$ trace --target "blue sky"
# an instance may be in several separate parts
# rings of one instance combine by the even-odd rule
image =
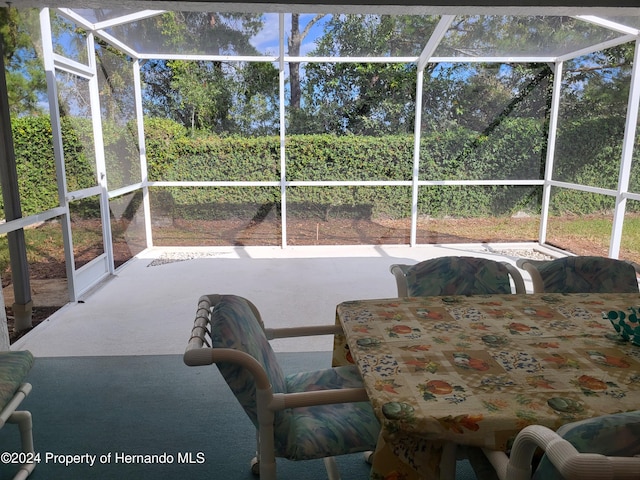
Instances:
[[[263,15],[264,23],[264,27],[262,31],[252,39],[251,43],[261,52],[277,56],[279,47],[279,16],[276,12]],[[306,55],[315,48],[315,42],[323,33],[323,26],[325,22],[324,20],[314,26],[302,45],[301,55]],[[316,14],[301,14],[300,20],[301,31]],[[284,26],[287,37],[291,27],[291,14],[285,14]],[[285,38],[285,50],[286,48],[286,37]]]

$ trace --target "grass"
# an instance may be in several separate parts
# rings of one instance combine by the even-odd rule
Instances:
[[[536,242],[539,234],[539,217],[502,218],[472,219],[420,219],[418,227],[418,243],[463,243]],[[372,240],[383,240],[389,244],[407,243],[410,220],[359,220],[356,227],[350,222],[319,222],[312,218],[301,228],[314,230],[307,235],[302,231],[298,231],[296,241],[290,240],[289,245],[315,245],[318,224],[338,244],[370,244]],[[583,217],[552,217],[549,222],[547,242],[557,247],[579,255],[608,255],[612,219],[609,215]],[[255,229],[260,227],[238,219],[233,226],[227,224],[221,227],[231,231],[227,237],[216,236],[217,225],[204,225],[194,221],[190,229],[178,221],[164,230],[165,239],[172,245],[229,245],[229,241],[247,239],[253,245],[274,244],[274,235],[280,234],[278,225],[267,226],[256,235]],[[24,230],[31,279],[45,279],[66,278],[66,271],[61,226],[56,222],[47,222],[37,227]],[[76,266],[89,261],[102,253],[102,233],[98,220],[76,222],[72,225]],[[137,252],[144,248],[144,241],[138,240],[138,244],[128,244],[126,240],[136,236],[125,222],[114,222],[112,226],[114,241],[114,259],[118,265],[128,260]],[[620,257],[640,263],[640,215],[628,215],[625,221]],[[0,268],[3,288],[12,281],[7,236],[3,234],[0,238]],[[59,307],[34,306],[34,325],[47,318]],[[13,333],[10,305],[7,309],[11,343],[27,331]],[[162,239],[156,229],[153,239],[159,244]]]
[[[474,219],[420,219],[417,230],[436,239],[435,243],[464,243],[537,241],[539,230],[539,217],[512,218],[511,217]],[[580,255],[608,255],[612,221],[611,216],[600,215],[551,217],[547,233],[547,243]],[[59,278],[65,276],[63,243],[60,223],[48,222],[37,227],[25,230],[27,257],[33,278]],[[85,263],[102,252],[101,230],[94,220],[87,224],[77,223],[72,228],[74,236],[76,263]],[[620,257],[640,263],[640,214],[626,216],[621,247]],[[0,268],[4,287],[10,280],[10,266],[7,236],[3,234],[0,238]],[[126,258],[128,249],[125,240],[126,224],[114,223],[113,227],[114,245],[126,253],[119,255]],[[181,245],[199,245],[194,236],[198,234],[197,230],[190,231],[183,228],[177,234]],[[407,228],[407,220],[396,221],[370,222],[372,226],[383,224],[389,228]],[[428,243],[418,235],[418,243]],[[121,263],[129,258],[116,259]]]
[[[454,233],[461,238],[469,238],[479,242],[499,242],[538,241],[540,222],[538,217],[526,217],[524,218],[460,219],[426,220],[421,227],[442,235]],[[555,216],[550,218],[546,238],[547,243],[578,255],[595,255],[608,256],[612,226],[612,219],[610,215],[590,215],[588,216]],[[640,262],[640,214],[628,214],[625,219],[620,251],[620,258]]]
[[[25,229],[25,238],[27,261],[30,267],[31,278],[66,278],[65,264],[64,245],[61,226],[57,221],[43,223],[36,227]],[[73,225],[74,256],[76,263],[76,268],[96,257],[103,252],[102,232],[100,227],[99,220],[88,222],[80,222]],[[11,282],[11,270],[8,241],[7,235],[0,235],[0,271],[3,287]],[[114,238],[123,237],[122,229],[114,229]]]
[[[609,250],[611,233],[613,225],[611,217],[595,216],[582,216],[580,217],[553,217],[550,222],[547,240],[551,243],[562,243],[561,247],[571,251],[574,244],[578,250],[577,254],[587,254],[582,252],[594,251],[592,254],[607,255]],[[620,258],[640,262],[640,216],[636,214],[628,214],[625,219],[620,248]]]

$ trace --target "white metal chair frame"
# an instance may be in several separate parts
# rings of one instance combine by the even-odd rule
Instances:
[[[503,452],[482,449],[493,466],[500,480],[529,480],[532,475],[532,462],[534,454],[537,448],[542,448],[549,459],[564,478],[569,479],[592,480],[637,480],[640,476],[640,457],[616,457],[590,453],[581,453],[568,441],[549,428],[538,425],[532,425],[525,428],[517,435],[509,457]]]
[[[7,423],[17,424],[20,432],[21,444],[21,451],[24,455],[24,460],[32,460],[21,463],[18,471],[14,477],[14,480],[22,480],[27,478],[33,471],[36,465],[32,431],[32,417],[30,411],[18,411],[16,410],[23,400],[32,391],[32,385],[29,383],[22,383],[10,401],[4,407],[0,413],[0,429]]]
[[[276,464],[274,442],[274,424],[275,412],[286,409],[318,405],[369,401],[365,388],[351,388],[294,393],[274,393],[266,372],[260,363],[247,353],[227,348],[211,348],[206,338],[210,334],[209,327],[211,311],[222,295],[202,295],[199,301],[191,337],[186,348],[183,358],[186,365],[193,366],[209,365],[219,362],[228,362],[235,363],[245,368],[253,375],[256,385],[256,396],[258,423],[258,442],[257,461],[260,477],[264,480],[276,480]],[[268,339],[333,334],[342,332],[342,327],[335,325],[273,329],[264,329]],[[334,457],[326,457],[324,463],[330,480],[341,480]],[[251,306],[258,319],[261,319],[258,310]]]

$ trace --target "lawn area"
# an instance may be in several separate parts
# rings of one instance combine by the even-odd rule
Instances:
[[[460,238],[472,239],[478,242],[499,242],[538,241],[540,222],[538,217],[524,217],[522,218],[461,219],[429,220],[427,229],[433,234],[437,233],[443,236],[454,234]],[[611,215],[591,215],[587,216],[573,216],[551,217],[549,221],[546,243],[578,255],[591,255],[608,256],[612,224]],[[640,214],[628,214],[625,218],[620,254],[620,258],[640,263]]]
[[[169,246],[281,245],[279,223],[277,217],[258,224],[237,219],[203,222],[174,221],[170,224],[153,228],[154,244]],[[314,219],[288,221],[289,245],[301,245],[408,244],[410,220],[386,220],[356,219],[321,221]],[[418,243],[476,243],[525,242],[538,241],[539,217],[502,217],[497,218],[433,219],[421,219],[418,224]],[[555,217],[550,218],[547,234],[547,243],[575,254],[607,256],[612,222],[610,216],[592,214],[591,216]],[[32,278],[65,278],[66,274],[61,228],[59,222],[48,222],[25,231],[28,260]],[[74,233],[76,268],[101,254],[103,250],[100,225],[94,220],[71,227]],[[128,234],[130,225],[121,222],[112,224],[115,262],[119,265],[127,261],[144,247],[140,239]],[[621,258],[640,262],[640,215],[634,214],[626,217],[621,249]],[[12,280],[6,235],[0,238],[0,268],[4,287]]]
[[[280,222],[276,217],[259,222],[236,219],[204,222],[177,220],[153,226],[154,245],[163,246],[219,246],[266,245],[279,246],[281,242]],[[375,220],[367,218],[333,219],[326,221],[315,219],[293,219],[288,222],[288,245],[342,245],[409,244],[410,220]],[[434,219],[425,217],[418,222],[418,244],[439,243],[443,244],[468,243],[537,242],[540,221],[538,217],[498,218]],[[551,217],[547,234],[547,243],[578,255],[608,255],[611,221],[610,215],[577,217]],[[66,279],[66,269],[60,223],[52,221],[24,230],[31,280]],[[73,224],[76,269],[103,253],[100,223],[96,220]],[[144,248],[144,242],[140,237],[140,226],[121,221],[112,223],[115,266],[123,264]],[[620,257],[640,263],[640,215],[628,215],[625,224]],[[0,237],[0,267],[3,288],[11,284],[11,269],[6,235]],[[58,308],[34,304],[33,319],[34,326],[51,315]],[[26,332],[12,333],[12,314],[10,305],[6,305],[11,342]]]

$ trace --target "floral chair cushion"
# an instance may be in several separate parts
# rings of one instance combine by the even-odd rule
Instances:
[[[24,381],[32,366],[34,361],[33,355],[28,351],[7,351],[5,352],[0,352],[0,409],[4,408],[13,397],[17,390]]]
[[[639,287],[635,269],[630,263],[605,257],[589,256],[569,256],[545,262],[532,262],[536,267],[542,278],[545,292],[564,293],[606,293],[610,292],[625,293],[639,293]]]
[[[408,296],[470,295],[475,294],[511,294],[509,271],[502,263],[493,260],[473,257],[441,257],[423,261],[407,269],[406,274]]]
[[[276,426],[276,438],[289,439],[286,443],[280,444],[285,448],[278,452],[279,456],[297,460],[320,458],[375,449],[380,427],[369,402],[335,404],[289,409],[290,421]],[[354,365],[309,372],[305,372],[286,376],[287,392],[292,393],[330,389],[351,388],[361,388],[363,384],[359,372]]]
[[[285,378],[259,320],[246,300],[242,297],[231,295],[224,295],[215,306],[211,316],[211,335],[213,348],[230,348],[246,352],[255,358],[264,367],[271,382],[274,393],[282,393],[286,392]],[[236,397],[255,426],[258,428],[256,396],[256,386],[252,375],[240,366],[233,363],[219,362],[216,365]]]
[[[607,456],[631,457],[640,454],[640,411],[631,412],[608,415],[571,423],[563,426],[558,429],[557,433],[572,444],[580,453],[595,453]],[[533,480],[562,480],[563,478],[547,457],[543,456],[539,465],[534,474]]]

